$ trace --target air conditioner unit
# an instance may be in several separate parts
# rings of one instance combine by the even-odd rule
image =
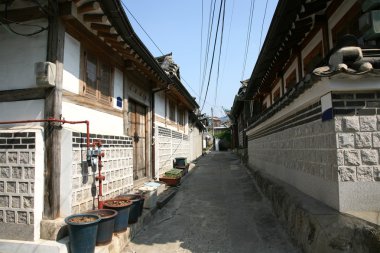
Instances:
[[[359,19],[359,28],[360,30],[363,34],[363,38],[366,40],[373,40],[379,38],[380,38],[380,10],[373,10],[362,15]]]
[[[36,82],[37,86],[55,86],[56,70],[56,66],[54,63],[48,62],[39,62],[35,63],[35,70]]]

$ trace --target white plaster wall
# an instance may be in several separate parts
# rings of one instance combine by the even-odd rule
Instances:
[[[44,100],[25,100],[27,101],[7,102],[1,102],[0,105],[1,110],[0,111],[0,121],[6,121],[25,120],[44,119]],[[29,126],[37,126],[42,124],[40,123],[27,123],[29,124],[15,125],[15,127],[24,125]],[[11,125],[1,125],[0,127],[8,127]]]
[[[271,105],[270,95],[267,95],[267,96],[264,100],[263,104],[267,106],[268,109]]]
[[[164,91],[159,92],[155,93],[155,114],[161,116],[159,117],[165,118],[165,95]]]
[[[30,37],[24,37],[11,33],[5,29],[0,29],[0,78],[0,90],[9,90],[36,87],[36,84],[34,70],[34,64],[37,62],[42,62],[46,61],[47,43],[47,30],[41,33]],[[12,25],[19,33],[29,33],[37,30],[33,28],[27,26]],[[45,27],[47,26],[47,20],[33,20],[24,24],[39,25]]]
[[[66,120],[75,121],[90,120],[90,132],[93,133],[100,134],[123,135],[123,118],[102,112],[98,111],[85,107],[77,105],[64,101],[62,104],[62,115]],[[86,130],[85,124],[73,125],[67,124],[63,127],[74,131],[85,132]]]
[[[72,184],[73,164],[72,137],[72,132],[66,129],[62,129],[61,134],[62,134],[61,145],[61,156],[65,159],[61,159],[61,163],[60,194],[60,216],[63,217],[69,216],[72,212],[72,193],[73,195]]]
[[[114,108],[121,110],[124,108],[122,107],[118,107],[117,104],[117,97],[121,97],[123,102],[123,72],[120,70],[116,68],[115,67],[114,74],[114,81],[113,86],[114,90],[113,97],[113,104]]]
[[[62,88],[75,94],[79,94],[80,86],[80,42],[73,38],[73,37],[66,33],[65,36],[64,48],[63,77],[63,84]]]
[[[44,191],[45,193],[44,184],[44,177],[45,165],[44,161],[45,155],[45,151],[44,134],[43,127],[35,130],[36,134],[35,143],[35,179],[34,192],[35,190],[34,197],[34,240],[40,240],[40,224],[42,220],[43,211],[44,203]]]

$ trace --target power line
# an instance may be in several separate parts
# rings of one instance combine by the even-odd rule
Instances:
[[[221,17],[222,8],[223,2],[221,2],[219,10],[218,20],[214,43],[212,56],[210,68],[208,81],[205,95],[204,100],[201,111],[203,110],[207,96],[210,83],[210,79],[211,79],[213,63],[214,59],[215,51],[218,35],[219,26]]]
[[[136,22],[147,36],[158,50],[160,51],[162,55],[164,55],[163,51],[162,51],[150,36],[142,26],[132,13],[128,8],[124,2],[122,0],[121,2],[124,7]]]
[[[202,5],[201,10],[201,15],[202,13],[201,20],[201,40],[200,55],[199,62],[200,60],[199,69],[199,85],[200,91],[199,89],[199,94],[201,94],[201,90],[202,88],[200,84],[201,84],[202,78],[202,61],[203,43],[203,29],[204,5],[204,1],[202,0],[201,5]],[[202,96],[198,95],[199,96],[199,100],[202,98],[200,97]]]
[[[223,3],[223,13],[222,18],[223,16],[222,23],[222,28],[221,33],[220,44],[218,60],[218,64],[217,75],[215,91],[215,98],[214,105],[216,105],[217,99],[219,79],[220,66],[220,62],[222,51],[223,39],[224,29],[225,11],[225,4],[226,0],[224,0]]]
[[[262,41],[263,29],[265,19],[267,10],[268,0],[266,0],[265,10],[264,12],[264,16],[262,21],[261,30],[260,38],[259,51],[260,51]]]
[[[252,24],[253,15],[255,0],[251,0],[250,12],[249,17],[248,29],[247,31],[246,44],[244,57],[242,73],[241,78],[241,80],[243,80],[245,71],[246,64],[248,52],[249,50],[250,39]]]
[[[209,50],[211,41],[211,37],[213,28],[214,14],[215,12],[216,0],[215,0],[212,2],[211,0],[210,5],[209,22],[208,31],[208,35],[206,47],[205,58],[205,62],[203,66],[203,72],[201,88],[200,96],[200,100],[202,99],[202,95],[205,81],[208,63]]]
[[[229,47],[230,37],[232,23],[233,17],[234,12],[235,0],[233,0],[232,5],[232,7],[230,19],[229,28],[227,40],[226,52],[224,60],[223,68],[222,73],[222,77],[224,76],[225,70],[224,72],[228,58]]]

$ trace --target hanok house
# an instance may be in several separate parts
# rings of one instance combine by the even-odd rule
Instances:
[[[198,158],[202,153],[202,136],[204,128],[197,118],[194,114],[194,107],[198,112],[199,106],[183,85],[181,79],[179,66],[173,60],[172,53],[156,58],[163,69],[172,81],[173,85],[165,89],[158,90],[154,92],[155,113],[154,117],[155,131],[155,145],[156,149],[155,156],[155,167],[160,169],[156,171],[156,177],[173,167],[173,160],[177,157],[186,157],[188,161]]]
[[[380,7],[379,1],[340,1],[336,0],[294,1],[279,1],[264,44],[250,78],[244,100],[251,100],[249,127],[244,127],[248,138],[248,165],[254,169],[291,185],[312,197],[341,212],[348,213],[376,222],[380,209],[380,169],[379,162],[380,140],[380,123],[379,48],[380,28],[378,22]]]
[[[170,132],[173,136],[181,135],[182,140],[189,139],[188,113],[196,109],[196,105],[185,89],[169,77],[134,32],[119,0],[91,1],[87,0],[65,1],[15,1],[0,0],[0,108],[0,223],[0,238],[18,240],[55,239],[56,234],[47,232],[44,225],[57,218],[88,210],[97,206],[99,201],[130,191],[134,187],[155,176],[153,144],[155,131],[153,123],[154,107],[153,98],[158,90],[170,88],[168,94],[178,109],[176,131]],[[101,197],[97,175],[96,156],[93,145],[101,141],[101,148],[105,155],[101,160],[103,177]],[[155,152],[164,153],[166,148],[160,146]],[[26,247],[24,252],[30,252],[30,248]],[[188,147],[187,152],[193,151]]]

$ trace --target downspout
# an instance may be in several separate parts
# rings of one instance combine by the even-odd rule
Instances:
[[[152,96],[151,100],[152,116],[152,145],[152,151],[151,155],[152,165],[152,177],[155,177],[156,170],[155,165],[155,140],[156,142],[155,137],[155,95],[157,92],[169,90],[170,88],[170,83],[167,87],[154,90],[152,90],[151,96]],[[166,108],[166,104],[165,102],[165,106]]]

